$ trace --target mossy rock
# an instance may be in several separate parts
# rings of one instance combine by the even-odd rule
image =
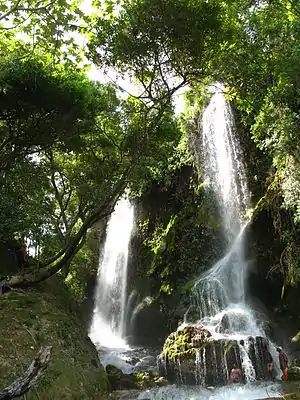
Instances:
[[[133,374],[124,374],[120,369],[113,365],[107,365],[106,367],[106,371],[111,390],[113,391],[125,389],[136,389],[138,388],[137,379],[135,375]]]
[[[158,373],[153,371],[141,372],[137,372],[129,374],[125,374],[118,368],[112,365],[107,365],[106,370],[111,390],[114,391],[122,390],[145,389],[163,386],[170,383],[165,379],[160,377]]]
[[[300,379],[300,367],[296,366],[290,366],[292,367],[288,368],[288,376],[290,381],[299,381]]]
[[[41,346],[52,345],[51,358],[48,368],[44,371],[36,386],[32,387],[26,395],[26,400],[83,399],[106,399],[109,387],[105,371],[99,361],[97,351],[88,337],[78,314],[76,305],[73,301],[63,281],[55,277],[36,287],[25,291],[14,291],[0,296],[0,318],[1,322],[0,347],[0,388],[4,388],[17,378],[21,376],[33,359]]]

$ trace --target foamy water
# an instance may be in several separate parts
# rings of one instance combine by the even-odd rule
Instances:
[[[138,400],[251,400],[266,399],[270,397],[275,397],[282,398],[282,396],[279,384],[267,383],[263,384],[244,385],[228,385],[228,386],[210,390],[199,387],[183,387],[169,386],[156,389],[146,390],[137,397]]]

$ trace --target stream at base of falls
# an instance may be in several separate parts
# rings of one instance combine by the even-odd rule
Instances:
[[[217,388],[208,388],[206,389],[201,387],[179,386],[173,385],[141,391],[122,391],[116,392],[115,397],[111,397],[116,400],[263,400],[268,399],[283,398],[283,392],[280,383],[266,382],[247,385],[230,385]]]
[[[269,398],[281,398],[280,385],[275,383],[256,383],[258,384],[244,385],[230,385],[214,389],[207,389],[199,387],[188,387],[182,386],[178,387],[174,386],[168,386],[157,389],[146,390],[146,391],[139,394],[136,398],[138,400],[210,400],[255,400]],[[133,396],[131,400],[135,400]]]
[[[273,381],[257,381],[252,383],[239,385],[240,384],[230,384],[216,388],[210,387],[179,385],[169,385],[161,387],[142,390],[121,390],[112,393],[110,398],[114,400],[263,400],[268,399],[283,398],[283,390],[281,386],[281,381],[277,379]],[[131,348],[128,346],[121,349],[100,347],[98,348],[100,359],[104,366],[111,364],[115,365],[125,373],[129,373],[148,370],[157,371],[156,360],[157,355],[162,351],[158,348]]]

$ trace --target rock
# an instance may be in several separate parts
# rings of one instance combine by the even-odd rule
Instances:
[[[136,371],[148,371],[150,368],[151,370],[156,367],[157,361],[156,357],[152,356],[146,356],[140,360],[135,364],[134,369]]]
[[[296,381],[300,380],[300,367],[296,366],[292,366],[287,369],[289,380],[290,381]]]
[[[266,363],[263,349],[266,343],[264,338],[260,337],[249,337],[244,340],[244,346],[236,340],[226,339],[227,338],[218,339],[214,338],[209,331],[199,324],[184,324],[178,328],[176,332],[171,333],[166,340],[161,354],[158,361],[160,375],[166,377],[170,383],[195,384],[213,386],[224,384],[228,382],[231,369],[236,365],[242,370],[242,360],[241,353],[244,357],[247,352],[250,359],[257,379],[262,379],[267,376]]]
[[[137,381],[136,377],[132,374],[125,374],[118,368],[113,365],[107,365],[106,368],[108,379],[111,389],[111,390],[132,389],[136,389],[138,388]]]
[[[107,365],[106,370],[110,387],[112,391],[118,391],[138,389],[146,389],[154,387],[158,387],[163,386],[169,383],[165,378],[160,379],[159,374],[152,371],[142,372],[137,372],[129,374],[123,373],[120,369],[113,365]]]
[[[220,327],[220,333],[227,333],[225,332],[229,331],[230,325],[230,321],[229,316],[226,312],[226,315],[225,313],[221,320]]]
[[[291,368],[292,366],[295,367],[293,366],[300,367],[300,359],[298,358],[294,358],[291,363]]]
[[[96,359],[91,359],[91,363],[95,368],[99,368],[99,367],[98,363]]]
[[[155,381],[156,385],[162,387],[160,386],[165,386],[169,384],[168,380],[166,378],[162,377],[159,377],[155,379]]]

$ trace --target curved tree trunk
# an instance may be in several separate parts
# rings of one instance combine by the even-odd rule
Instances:
[[[124,192],[126,185],[126,173],[116,186],[115,189],[106,204],[106,205],[100,207],[84,221],[77,233],[69,243],[68,247],[64,248],[64,252],[60,251],[57,256],[52,258],[52,263],[46,262],[45,265],[34,271],[5,278],[0,281],[0,294],[1,294],[15,288],[26,287],[32,286],[49,278],[61,270],[64,266],[70,262],[80,249],[89,228],[93,226],[94,223],[109,216],[113,211],[116,203],[120,196]]]
[[[0,391],[0,400],[9,400],[24,395],[37,380],[43,371],[47,366],[49,362],[50,358],[51,346],[44,347],[46,348],[41,348],[37,355],[35,359],[30,365],[26,371],[23,376],[17,379],[11,384],[7,387]]]

